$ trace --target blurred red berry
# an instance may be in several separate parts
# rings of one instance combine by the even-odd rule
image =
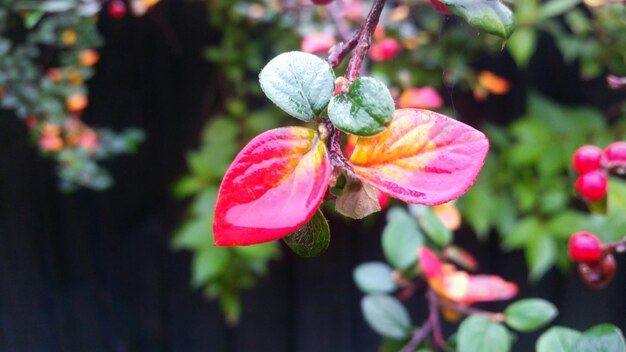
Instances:
[[[330,33],[322,32],[314,32],[308,34],[304,36],[301,43],[301,47],[302,51],[310,53],[326,53],[336,44],[336,40],[334,35]]]
[[[580,263],[578,266],[578,271],[585,283],[592,288],[597,289],[604,287],[614,279],[617,266],[614,256],[611,254],[607,254],[600,259],[601,260],[589,263]]]
[[[441,2],[437,0],[431,0],[431,4],[434,6],[437,11],[443,14],[452,14],[452,12]]]
[[[127,9],[126,4],[121,0],[111,0],[108,5],[107,9],[109,14],[113,19],[118,20],[122,19],[126,15]]]
[[[598,170],[594,170],[581,175],[580,175],[576,181],[575,187],[579,194],[583,196],[586,200],[592,202],[597,201],[601,199],[606,196],[607,190],[607,185],[608,183],[606,175],[602,172]]]
[[[386,61],[391,59],[400,51],[401,47],[400,43],[396,39],[390,38],[385,38],[373,44],[369,52],[369,57],[374,61]]]
[[[604,159],[610,168],[612,166],[617,166],[621,165],[626,164],[626,142],[620,141],[609,144],[605,149],[604,152]]]
[[[569,240],[568,253],[572,260],[579,263],[584,263],[597,261],[600,257],[601,253],[601,241],[595,234],[588,232],[577,232],[572,234]]]
[[[574,168],[578,173],[583,174],[588,172],[599,168],[601,164],[602,158],[602,149],[596,146],[592,145],[583,145],[574,152],[572,159],[572,163]]]
[[[334,1],[332,0],[311,0],[313,4],[320,5],[327,5]]]

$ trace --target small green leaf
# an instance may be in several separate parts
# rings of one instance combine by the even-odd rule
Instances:
[[[511,346],[511,338],[510,334],[502,324],[495,322],[486,317],[478,315],[472,315],[464,320],[459,327],[457,342],[457,352],[505,352],[510,350]]]
[[[569,328],[558,326],[554,326],[541,335],[537,341],[536,346],[536,352],[569,352],[573,351],[575,345],[581,334],[580,332]]]
[[[577,342],[574,351],[577,352],[622,352],[626,351],[624,337],[620,329],[613,325],[609,324],[599,324],[585,331]]]
[[[462,17],[471,25],[481,30],[498,36],[504,39],[509,38],[515,29],[515,24],[513,15],[510,9],[498,0],[443,0],[442,2],[454,13]]]
[[[410,333],[411,327],[410,317],[405,307],[395,298],[389,295],[383,294],[371,294],[364,296],[361,302],[361,307],[365,320],[372,329],[382,336],[397,339],[402,339],[407,337]]]
[[[391,267],[385,263],[379,262],[368,262],[359,265],[353,272],[353,277],[356,284],[361,291],[365,293],[390,293],[396,289],[396,285],[392,277],[392,273],[393,271]]]
[[[31,29],[35,27],[43,17],[45,13],[46,12],[35,10],[31,10],[33,11],[28,11],[24,19],[24,23],[26,28]]]
[[[322,212],[318,209],[310,220],[302,227],[288,235],[282,238],[292,251],[302,257],[311,257],[318,256],[325,252],[330,242],[330,232],[328,224]]]
[[[525,68],[536,48],[537,42],[537,34],[534,29],[528,27],[524,27],[517,30],[508,41],[507,47],[511,55],[519,68]]]
[[[516,302],[508,306],[504,311],[507,324],[514,329],[523,332],[529,332],[538,329],[555,318],[558,312],[554,305],[549,302],[542,299],[525,299]]]
[[[397,268],[405,268],[415,263],[418,258],[418,249],[423,243],[423,236],[414,219],[402,208],[398,207],[393,207],[388,214],[388,222],[384,229],[382,237],[382,246],[385,257],[387,261]]]
[[[352,83],[348,94],[341,94],[332,98],[328,107],[328,114],[331,121],[338,129],[348,133],[360,136],[372,136],[382,132],[391,121],[394,110],[394,101],[385,84],[371,77],[359,77]]]
[[[192,268],[192,285],[195,287],[199,287],[214,279],[224,272],[229,262],[229,258],[228,249],[212,246],[209,248],[196,252],[193,259]]]
[[[419,224],[429,238],[438,245],[443,247],[449,244],[453,238],[452,232],[448,229],[444,225],[435,214],[430,207],[422,206],[418,206],[418,217]]]
[[[279,107],[290,115],[305,121],[309,121],[318,116],[328,104],[334,91],[334,74],[330,65],[323,60],[312,54],[294,51],[281,54],[274,58],[264,67],[259,76],[261,87],[267,97]]]
[[[545,233],[538,233],[528,244],[526,248],[526,257],[529,268],[529,279],[534,282],[536,282],[556,263],[557,251],[555,240]]]

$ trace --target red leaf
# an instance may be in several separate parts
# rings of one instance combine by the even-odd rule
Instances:
[[[289,234],[303,225],[311,218],[320,204],[327,189],[331,172],[330,164],[325,146],[313,130],[301,127],[288,127],[270,130],[256,137],[241,150],[225,174],[218,193],[213,226],[215,244],[224,246],[235,245],[247,245],[265,242],[277,239]]]
[[[428,280],[438,277],[442,276],[442,264],[438,257],[429,249],[427,247],[421,246],[418,250],[419,264],[422,271]]]
[[[395,111],[392,123],[386,130],[376,136],[358,139],[350,160],[356,174],[365,181],[370,183],[391,196],[410,203],[433,205],[444,203],[459,197],[472,185],[483,165],[489,146],[489,142],[483,133],[463,123],[431,111],[416,109],[401,109]]]

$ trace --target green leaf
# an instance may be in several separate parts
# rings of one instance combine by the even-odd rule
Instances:
[[[334,74],[330,65],[323,60],[312,54],[294,51],[281,54],[274,58],[264,67],[259,76],[261,88],[268,98],[275,104],[290,115],[305,121],[309,121],[318,116],[328,104],[334,91]]]
[[[508,41],[507,46],[508,50],[519,68],[525,68],[536,48],[537,42],[537,34],[534,29],[527,27],[519,28],[511,37]]]
[[[382,132],[391,121],[394,110],[394,102],[388,89],[382,82],[370,77],[358,77],[351,85],[348,94],[341,94],[332,98],[328,107],[328,114],[331,121],[336,127],[344,132],[360,136],[372,136]]]
[[[539,21],[541,21],[564,14],[565,13],[578,5],[582,0],[552,0],[547,2],[543,3],[540,9]]]
[[[457,343],[457,352],[505,352],[510,350],[511,346],[511,336],[505,327],[501,324],[493,321],[486,317],[478,315],[472,315],[464,320],[459,327]]]
[[[541,335],[537,341],[536,346],[536,352],[570,352],[573,350],[575,345],[581,334],[580,332],[569,328],[558,326],[554,326]]]
[[[365,293],[390,293],[396,289],[396,285],[392,277],[392,273],[393,271],[391,267],[385,263],[379,262],[368,262],[359,265],[353,272],[353,277],[356,284],[361,291]]]
[[[24,23],[26,28],[31,29],[35,27],[39,22],[42,18],[46,12],[35,10],[26,13],[26,15],[24,19]]]
[[[212,218],[198,218],[184,224],[175,234],[172,243],[173,247],[177,249],[193,249],[211,246],[213,242],[212,227]]]
[[[626,351],[624,337],[620,329],[613,325],[609,324],[600,324],[602,325],[597,325],[585,331],[577,342],[574,352],[622,352]]]
[[[405,268],[415,263],[418,258],[418,249],[423,243],[423,236],[415,221],[403,208],[395,207],[388,212],[388,222],[383,231],[382,238],[382,244],[383,252],[387,261],[397,268]]]
[[[498,36],[504,39],[509,38],[515,29],[515,22],[511,10],[498,0],[443,0],[442,2],[454,13],[462,17],[471,25],[481,30]]]
[[[224,272],[229,263],[229,258],[228,249],[224,248],[220,248],[212,246],[208,249],[196,252],[193,259],[192,268],[192,285],[195,287],[200,287],[209,281],[214,279],[219,275]]]
[[[516,330],[523,332],[529,332],[538,329],[555,318],[558,312],[555,306],[549,302],[542,299],[525,299],[516,302],[508,306],[504,312],[507,324]]]
[[[325,252],[328,247],[330,240],[330,232],[328,224],[324,216],[318,208],[312,218],[302,227],[288,235],[282,238],[292,251],[298,255],[304,257],[311,257],[318,256]]]
[[[364,296],[361,302],[362,312],[366,321],[371,328],[379,334],[385,337],[396,339],[401,339],[405,338],[409,335],[411,328],[411,324],[409,315],[405,307],[395,298],[389,295],[383,294],[371,294]]]
[[[447,245],[453,240],[453,233],[448,229],[444,225],[435,214],[430,207],[422,206],[412,206],[411,209],[417,209],[416,211],[418,218],[418,222],[425,233],[433,242],[442,247]]]
[[[578,211],[571,210],[567,210],[560,213],[550,219],[546,224],[546,229],[551,233],[560,238],[567,239],[573,232],[578,231],[584,226],[586,219],[586,214]]]
[[[557,255],[557,250],[555,240],[545,233],[540,233],[535,235],[534,239],[530,241],[526,249],[526,257],[529,268],[529,279],[536,282],[553,266],[556,261]]]
[[[615,177],[611,177],[609,181],[608,190],[608,201],[608,207],[610,212],[621,211],[623,212],[626,211],[626,182],[619,178]]]

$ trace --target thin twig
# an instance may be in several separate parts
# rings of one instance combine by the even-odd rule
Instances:
[[[431,320],[427,319],[420,328],[415,331],[412,336],[408,344],[399,351],[401,352],[414,352],[419,345],[428,335],[432,330],[432,325]]]
[[[346,78],[352,81],[358,77],[362,64],[371,44],[371,39],[377,25],[386,0],[375,0],[374,3],[363,24],[355,35],[349,41],[343,41],[336,45],[329,55],[327,61],[332,67],[336,67],[342,62],[344,58],[350,51],[354,50],[354,53],[348,65]]]
[[[445,339],[443,337],[439,320],[438,304],[439,302],[438,296],[432,288],[429,288],[427,294],[427,298],[429,306],[429,318],[428,318],[432,325],[433,329],[432,336],[433,334],[433,343],[436,349],[438,348],[445,349],[446,345]]]
[[[322,123],[328,134],[328,141],[327,145],[330,147],[329,154],[332,167],[338,167],[346,171],[346,173],[350,175],[353,173],[352,168],[348,161],[343,154],[340,143],[341,137],[341,132],[333,125],[331,121],[327,119],[323,119]]]
[[[497,313],[471,307],[447,301],[443,301],[439,300],[438,304],[443,307],[456,311],[465,315],[479,315],[484,316],[494,321],[499,322],[505,322],[505,317],[503,313]]]

